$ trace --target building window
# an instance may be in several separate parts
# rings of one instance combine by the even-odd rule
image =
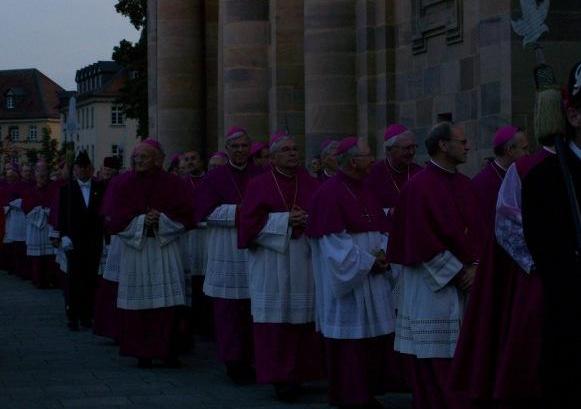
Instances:
[[[123,125],[123,113],[122,106],[118,105],[113,105],[111,108],[111,125]]]
[[[111,152],[113,156],[114,154],[114,156],[118,154],[118,145],[112,145],[111,148]]]
[[[94,128],[94,107],[91,107],[90,110],[90,127],[93,128]]]
[[[10,127],[9,130],[9,135],[10,139],[12,142],[16,142],[19,141],[19,128],[17,127]]]
[[[15,109],[15,98],[14,94],[12,90],[9,90],[6,94],[6,109]]]
[[[31,125],[29,129],[29,131],[28,140],[31,142],[36,142],[37,140],[38,133],[37,130],[37,126],[35,125]]]

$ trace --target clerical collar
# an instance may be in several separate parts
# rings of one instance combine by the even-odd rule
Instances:
[[[497,166],[505,172],[509,171],[508,170],[508,169],[503,167],[497,160],[492,161],[495,162],[493,163],[497,165],[495,166]]]
[[[295,174],[289,174],[284,172],[277,167],[275,166],[272,167],[276,170],[276,172],[283,176],[288,178],[292,178],[296,176],[296,172]]]
[[[580,161],[581,159],[581,148],[573,141],[571,141],[569,146],[572,151],[577,157]]]
[[[548,146],[543,146],[542,148],[552,154],[556,154],[556,152],[554,148],[546,147]]]
[[[457,170],[452,171],[443,167],[437,163],[433,160],[431,158],[430,163],[432,164],[438,168],[450,174],[456,174],[457,172]]]
[[[334,174],[330,174],[327,170],[328,169],[323,169],[323,171],[324,175],[328,177],[329,178],[331,178],[335,176]]]
[[[230,161],[229,160],[229,165],[238,170],[243,170],[247,167],[248,163],[247,161],[244,165],[239,166],[237,165],[236,165]]]

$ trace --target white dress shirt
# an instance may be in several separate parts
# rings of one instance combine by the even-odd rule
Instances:
[[[91,184],[92,182],[90,178],[87,182],[81,182],[83,181],[77,179],[77,183],[79,184],[84,201],[85,204],[87,208],[89,207],[89,203],[91,191]]]

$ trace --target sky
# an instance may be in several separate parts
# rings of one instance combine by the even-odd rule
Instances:
[[[0,70],[10,69],[37,68],[67,90],[76,90],[75,77],[76,70],[100,60],[111,60],[112,50],[124,38],[130,41],[137,41],[140,33],[130,24],[129,19],[117,13],[114,7],[118,0],[0,0]]]

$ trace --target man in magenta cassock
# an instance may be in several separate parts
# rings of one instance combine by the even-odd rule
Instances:
[[[528,153],[528,142],[526,134],[523,130],[513,126],[506,126],[499,129],[495,134],[492,142],[495,158],[491,161],[472,179],[479,198],[480,204],[486,218],[485,223],[487,229],[492,234],[494,231],[498,193],[507,171],[511,164],[521,157]]]
[[[180,308],[186,303],[184,267],[179,239],[193,224],[193,206],[192,199],[182,178],[165,172],[162,168],[164,154],[160,144],[152,139],[147,139],[135,147],[132,158],[134,170],[119,177],[111,186],[114,190],[105,197],[113,203],[104,203],[105,221],[111,233],[118,235],[122,243],[120,260],[117,305],[119,312],[119,341],[121,354],[138,358],[140,367],[151,367],[153,358],[163,360],[167,366],[178,366],[178,328]]]
[[[414,134],[404,126],[399,124],[393,124],[386,129],[384,133],[384,140],[385,158],[377,161],[373,166],[370,174],[366,181],[378,197],[382,206],[388,214],[392,211],[396,204],[404,185],[418,172],[423,168],[413,162],[414,160],[417,146]]]
[[[354,136],[342,140],[337,146],[338,173],[319,188],[312,200],[306,234],[311,238],[312,260],[315,279],[316,322],[325,342],[327,371],[329,378],[329,400],[331,404],[343,407],[359,406],[364,407],[374,407],[380,404],[373,398],[386,392],[388,382],[390,349],[392,349],[395,315],[390,276],[385,258],[388,240],[387,233],[388,221],[377,198],[364,182],[364,178],[368,176],[373,160],[368,145]]]
[[[309,245],[304,233],[307,220],[307,212],[313,195],[319,184],[299,164],[297,146],[293,138],[285,133],[279,132],[272,137],[269,151],[273,165],[250,182],[241,205],[238,230],[238,247],[248,249],[248,270],[255,349],[257,382],[273,384],[278,398],[287,401],[296,400],[301,383],[323,377],[323,341],[315,331],[314,282]]]
[[[466,161],[469,148],[468,142],[462,130],[445,121],[436,125],[429,133],[426,144],[431,160],[425,169],[418,173],[404,188],[394,214],[394,222],[388,250],[388,259],[399,273],[400,291],[396,329],[395,349],[406,356],[410,368],[414,405],[417,409],[465,409],[467,402],[449,388],[449,375],[464,312],[464,305],[473,281],[481,252],[482,230],[477,198],[470,179],[458,171],[457,166]]]
[[[242,201],[249,181],[263,171],[249,161],[250,139],[246,131],[238,127],[233,127],[227,132],[226,139],[227,163],[210,171],[196,192],[196,223],[207,222],[207,233],[206,237],[208,249],[204,286],[204,293],[213,299],[215,334],[220,359],[225,363],[228,375],[235,383],[246,383],[254,380],[253,359],[252,324],[248,286],[247,259],[247,251],[238,249],[236,223],[237,208]]]

